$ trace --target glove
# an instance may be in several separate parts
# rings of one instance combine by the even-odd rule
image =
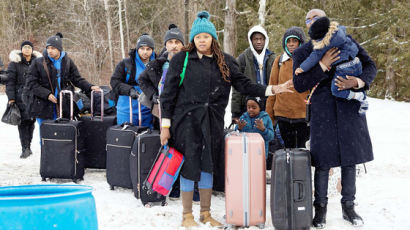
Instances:
[[[133,88],[131,88],[129,92],[129,96],[133,99],[138,99],[139,95],[137,91]]]
[[[153,104],[158,104],[159,98],[159,96],[157,95],[153,95],[151,100]]]

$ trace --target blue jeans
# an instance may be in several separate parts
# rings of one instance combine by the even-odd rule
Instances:
[[[200,180],[198,183],[198,188],[201,189],[212,189],[213,185],[213,176],[211,173],[207,173],[202,171],[201,173]],[[180,179],[180,183],[181,191],[186,192],[190,192],[194,191],[194,184],[195,182],[191,180],[184,178],[181,174]]]
[[[339,91],[337,86],[335,84],[336,77],[338,76],[342,77],[346,79],[346,75],[358,77],[362,74],[362,65],[358,57],[357,59],[357,56],[354,60],[337,65],[336,68],[335,75],[332,80],[331,87],[332,95],[341,98],[348,99],[348,97],[350,93],[350,89],[345,90],[341,90]]]

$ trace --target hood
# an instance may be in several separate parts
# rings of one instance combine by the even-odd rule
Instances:
[[[249,30],[248,35],[248,41],[252,52],[256,58],[259,64],[263,64],[264,58],[266,51],[267,48],[269,44],[269,39],[268,35],[266,31],[262,26],[258,25],[256,25]],[[257,53],[252,44],[251,37],[252,34],[256,32],[258,32],[264,35],[265,37],[265,45],[261,53],[259,54]]]
[[[328,32],[326,34],[323,39],[319,40],[312,40],[313,48],[314,49],[321,49],[325,47],[326,46],[330,45],[330,43],[334,33],[335,33],[339,30],[338,27],[338,22],[332,21],[330,24]]]
[[[295,26],[286,30],[286,31],[283,36],[282,43],[283,50],[284,50],[289,57],[291,57],[291,55],[288,51],[286,46],[287,40],[288,39],[291,37],[295,37],[299,38],[300,43],[299,47],[305,43],[306,39],[305,33],[301,27],[297,27]]]
[[[22,60],[22,51],[20,50],[14,50],[12,51],[11,51],[9,55],[9,59],[11,62],[20,63]],[[41,53],[37,51],[33,51],[32,56],[32,57],[36,58],[38,57],[42,57],[42,55]]]

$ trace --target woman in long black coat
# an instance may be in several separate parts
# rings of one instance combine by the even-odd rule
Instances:
[[[30,116],[26,109],[24,104],[22,100],[22,93],[25,82],[28,75],[29,66],[35,58],[43,56],[37,51],[33,51],[33,47],[32,43],[28,41],[21,42],[21,50],[13,50],[9,55],[10,63],[8,66],[8,81],[6,87],[6,92],[9,100],[9,104],[16,103],[20,111],[21,117],[21,123],[22,124],[18,125],[19,136],[22,148],[22,152],[19,158],[26,158],[32,154],[31,147],[31,143],[33,136],[34,127],[35,119]]]
[[[181,173],[181,194],[183,206],[183,219],[182,226],[186,227],[197,226],[192,214],[192,201],[194,181],[198,181],[198,185],[200,192],[200,204],[201,208],[200,219],[202,223],[210,222],[213,227],[222,225],[212,218],[209,213],[210,209],[212,190],[212,173],[216,173],[214,169],[214,159],[224,155],[224,138],[223,134],[225,109],[228,103],[231,86],[244,94],[254,96],[264,96],[271,93],[287,92],[288,85],[284,85],[273,88],[251,83],[249,79],[239,71],[237,63],[233,57],[222,52],[217,41],[215,26],[208,19],[210,15],[206,12],[200,12],[192,27],[190,34],[190,42],[183,52],[176,54],[171,61],[164,86],[164,90],[160,97],[162,116],[162,124],[161,141],[164,145],[170,138],[170,144],[184,154],[185,160]],[[188,60],[183,81],[180,87],[181,75],[186,55],[188,55]]]

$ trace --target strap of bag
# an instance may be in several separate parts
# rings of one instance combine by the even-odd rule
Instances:
[[[311,104],[310,101],[313,94],[317,87],[318,87],[319,83],[317,83],[312,89],[309,95],[308,96],[307,100],[306,101],[305,100],[306,104]]]
[[[189,52],[186,52],[186,56],[185,58],[183,67],[182,71],[180,75],[181,79],[179,84],[179,88],[181,86],[184,80],[185,76],[186,69],[188,61],[188,58]]]
[[[51,90],[51,91],[54,96],[54,88],[53,88],[51,80],[49,71],[47,65],[45,61],[45,56],[43,59],[43,66],[47,75]]]

